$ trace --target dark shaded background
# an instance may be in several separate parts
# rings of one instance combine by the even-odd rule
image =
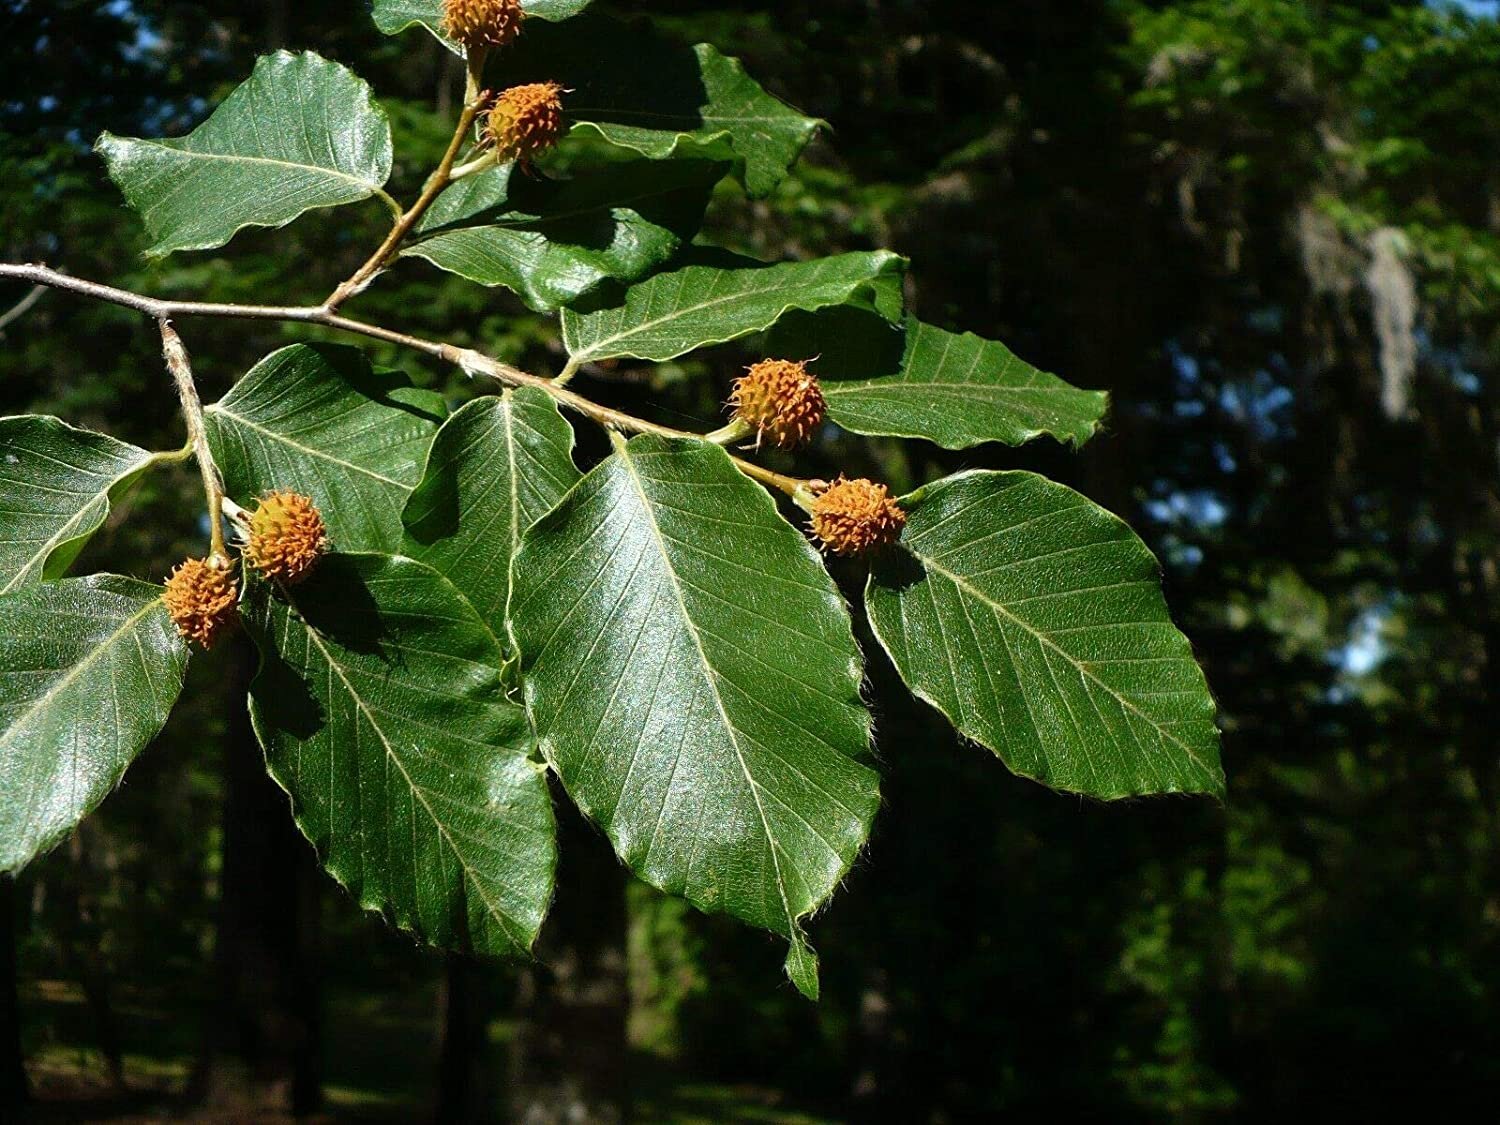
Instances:
[[[627,884],[591,828],[567,826],[560,902],[533,967],[479,966],[412,948],[315,871],[240,717],[250,657],[233,649],[193,663],[190,688],[166,732],[77,838],[0,891],[16,928],[21,1040],[40,1121],[195,1112],[206,1120],[272,1119],[291,1106],[346,1120],[482,1120],[577,1105],[652,1121],[1274,1120],[1374,1121],[1435,1113],[1489,1119],[1500,1090],[1500,775],[1499,771],[1500,40],[1492,5],[1244,0],[925,3],[914,0],[782,0],[751,9],[661,0],[650,11],[686,39],[711,39],[783,97],[835,127],[809,151],[800,180],[753,204],[726,187],[709,220],[712,238],[772,258],[887,245],[912,257],[913,304],[924,319],[1002,339],[1032,362],[1115,396],[1111,428],[1077,457],[1055,447],[950,454],[925,445],[826,439],[803,464],[810,475],[840,467],[909,484],[963,467],[1023,465],[1053,474],[1129,518],[1162,557],[1173,610],[1195,643],[1221,704],[1230,801],[1080,802],[1017,779],[906,696],[870,645],[887,802],[867,854],[811,933],[824,962],[824,1001],[809,1006],[781,979],[776,942]],[[325,3],[0,2],[0,253],[162,295],[287,303],[318,299],[379,240],[385,213],[376,203],[311,214],[282,232],[246,231],[223,251],[144,263],[142,234],[88,149],[98,131],[174,136],[191,129],[267,48],[317,48],[372,81],[397,126],[396,195],[407,198],[445,141],[455,77],[444,53],[421,34],[380,38],[355,0]],[[52,292],[0,328],[0,402],[5,412],[46,411],[156,449],[181,442],[153,331],[135,316]],[[355,312],[547,371],[561,365],[554,329],[511,300],[410,263],[358,298]],[[193,478],[152,477],[116,513],[79,565],[158,578],[199,540]],[[670,422],[712,421],[740,349],[651,370],[623,365],[586,382],[587,393]],[[184,327],[208,398],[303,327],[197,322]],[[449,371],[400,355],[419,380],[462,394]],[[0,317],[26,293],[0,289]]]

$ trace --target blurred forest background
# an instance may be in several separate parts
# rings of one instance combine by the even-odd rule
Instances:
[[[423,951],[360,911],[316,866],[259,765],[241,702],[253,659],[243,643],[194,660],[189,688],[165,733],[70,843],[0,889],[0,1074],[9,1099],[26,1079],[40,1120],[144,1119],[194,1106],[209,1120],[273,1119],[274,1106],[350,1121],[533,1119],[571,1103],[651,1121],[1278,1120],[1490,1119],[1500,1091],[1500,32],[1493,3],[1281,0],[988,0],[779,0],[750,7],[654,0],[650,17],[689,41],[712,40],[793,105],[831,122],[794,179],[762,202],[722,188],[706,236],[769,258],[889,246],[912,258],[913,303],[925,320],[1001,339],[1034,364],[1115,396],[1110,428],[1076,457],[1054,446],[964,453],[828,437],[802,462],[811,475],[857,470],[907,486],[965,466],[1034,467],[1059,477],[1131,520],[1163,560],[1170,600],[1220,699],[1230,799],[1091,804],[1018,780],[903,693],[871,645],[886,799],[869,851],[811,933],[824,959],[824,1000],[808,1005],[782,979],[777,942],[627,883],[597,832],[566,826],[559,902],[533,966],[484,966]],[[376,203],[311,214],[282,232],[247,231],[223,251],[145,263],[143,234],[89,149],[96,134],[182,135],[271,48],[317,49],[373,83],[397,129],[396,196],[409,198],[445,142],[459,86],[453,63],[428,36],[380,37],[358,1],[0,0],[0,260],[36,260],[152,294],[213,300],[316,302],[377,243],[388,217]],[[50,413],[155,449],[180,445],[180,425],[150,324],[121,310],[13,287],[0,291],[0,408]],[[478,347],[534,371],[561,365],[554,328],[509,298],[409,262],[351,304],[353,314]],[[78,566],[157,578],[200,541],[194,476],[154,473],[117,511]],[[711,421],[745,350],[729,347],[656,371],[626,363],[585,380],[587,393],[670,422]],[[300,326],[196,321],[182,327],[210,398],[270,349],[313,334]],[[412,354],[379,353],[430,385],[467,394],[453,373]]]

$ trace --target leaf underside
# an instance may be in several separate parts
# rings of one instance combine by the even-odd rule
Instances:
[[[18,416],[0,420],[0,529],[0,596],[48,579],[60,577],[108,515],[110,494],[133,479],[152,457],[148,452],[101,434],[78,429],[49,416]]]
[[[498,681],[499,652],[489,631],[453,587],[432,569],[411,559],[374,555],[330,555],[307,581],[281,596],[257,582],[248,596],[246,618],[263,660],[251,688],[251,715],[272,775],[290,794],[297,823],[317,848],[328,871],[366,906],[436,946],[512,956],[530,950],[551,899],[556,841],[545,777],[529,756],[533,745],[525,713],[506,699]]]
[[[1125,523],[1064,486],[1027,472],[968,472],[936,482],[901,500],[909,519],[899,546],[876,560],[867,585],[866,604],[873,629],[909,687],[945,713],[962,733],[996,752],[1014,772],[1056,788],[1106,799],[1171,792],[1223,794],[1214,703],[1186,639],[1170,620],[1155,559]]]
[[[364,82],[347,69],[315,54],[280,51],[259,59],[250,78],[232,92],[204,123],[185,138],[152,140],[102,134],[96,145],[129,205],[139,213],[154,241],[147,254],[158,256],[181,250],[208,249],[224,245],[245,225],[281,227],[308,210],[367,199],[383,186],[391,171],[392,147],[389,123]]]
[[[372,0],[371,16],[378,29],[384,34],[395,35],[413,26],[421,26],[430,32],[454,53],[462,53],[462,49],[439,31],[443,10],[443,0]],[[522,0],[522,7],[529,16],[549,21],[558,21],[575,15],[587,8],[591,0]]]
[[[590,12],[566,24],[530,26],[504,61],[507,82],[558,81],[571,92],[563,98],[564,114],[573,129],[615,147],[653,159],[731,160],[748,193],[757,197],[767,194],[784,178],[821,123],[802,114],[770,94],[748,76],[738,59],[724,56],[711,45],[682,46],[642,21],[624,22]]]
[[[448,201],[448,192],[439,200],[450,205],[430,216],[403,255],[424,258],[441,268],[485,285],[503,285],[518,293],[532,310],[549,311],[572,303],[608,280],[636,281],[667,260],[697,232],[714,186],[727,166],[705,161],[659,162],[637,161],[605,167],[575,180],[556,182],[512,176],[513,165],[503,166],[457,185],[468,190]]]
[[[161,729],[180,691],[188,655],[161,602],[161,588],[129,578],[97,575],[42,584],[0,598],[0,871],[15,871],[62,839],[118,785],[127,767]]]
[[[427,451],[445,412],[441,396],[414,387],[401,373],[373,371],[361,350],[349,346],[296,344],[269,354],[241,379],[223,399],[204,411],[209,441],[230,496],[242,505],[272,489],[291,489],[311,497],[323,515],[333,548],[346,551],[393,550],[400,544],[402,507],[420,476]]]
[[[860,697],[862,666],[843,602],[807,540],[782,519],[767,494],[736,471],[718,446],[642,435],[597,467],[525,536],[516,560],[510,624],[521,658],[525,697],[545,755],[578,805],[605,828],[620,855],[642,879],[707,911],[723,911],[792,940],[788,969],[803,992],[815,992],[815,964],[798,922],[827,899],[864,843],[878,802],[877,777],[865,764],[871,725]]]

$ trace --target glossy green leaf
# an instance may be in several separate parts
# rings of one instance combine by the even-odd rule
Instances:
[[[378,29],[386,35],[395,35],[413,26],[421,26],[428,30],[451,50],[459,52],[461,48],[439,32],[443,9],[443,0],[373,0],[370,13]],[[588,7],[592,0],[521,0],[521,6],[529,16],[548,21],[559,21],[576,15]]]
[[[498,637],[506,637],[504,617],[511,584],[510,565],[524,531],[560,500],[581,477],[572,460],[573,429],[560,415],[552,397],[537,388],[520,388],[472,400],[446,421],[434,441],[422,480],[407,502],[404,517],[406,532],[404,552],[443,573],[470,602]]]
[[[838,308],[819,313],[790,315],[770,334],[768,354],[799,359],[818,357],[812,369],[819,375],[831,419],[846,429],[859,434],[924,438],[948,449],[960,449],[991,441],[1019,445],[1045,434],[1077,447],[1098,430],[1108,406],[1107,393],[1079,389],[1022,361],[1002,344],[967,333],[954,334],[909,317],[903,328],[892,327],[870,313]]]
[[[436,946],[493,954],[521,954],[531,947],[551,899],[555,861],[555,835],[545,775],[529,755],[533,745],[525,713],[505,698],[498,679],[499,651],[491,633],[449,582],[426,565],[396,556],[332,554],[324,559],[313,575],[290,591],[288,604],[261,582],[251,586],[245,616],[263,658],[251,690],[251,716],[271,773],[291,796],[294,816],[331,874],[366,906]]]
[[[161,601],[161,588],[129,578],[97,575],[42,584],[0,598],[0,871],[15,871],[62,839],[118,785],[126,769],[163,726],[180,691],[188,655]]]
[[[125,138],[105,132],[95,145],[108,164],[110,175],[142,219],[155,242],[147,253],[156,257],[177,251],[223,246],[244,226],[282,227],[309,209],[361,201],[379,191],[391,172],[392,148],[388,118],[374,102],[368,85],[347,69],[315,54],[280,51],[259,59],[250,78],[232,92],[204,123],[185,138],[157,140]]]
[[[876,311],[888,319],[900,318],[903,257],[886,251],[849,253],[807,261],[767,264],[718,252],[699,252],[699,262],[654,276],[629,288],[608,303],[600,302],[584,311],[563,309],[562,324],[564,342],[575,363],[625,356],[658,361],[670,359],[707,345],[728,341],[769,327],[792,309],[812,310],[843,304]]]
[[[1026,472],[969,472],[936,482],[901,500],[909,517],[900,545],[875,560],[865,595],[871,624],[908,686],[946,714],[963,734],[994,750],[1013,771],[1055,788],[1107,799],[1164,792],[1224,793],[1214,704],[1187,640],[1173,624],[1162,596],[1158,566],[1148,549],[1122,521],[1066,487]]]
[[[643,435],[617,450],[526,533],[515,563],[510,621],[521,658],[525,697],[544,752],[576,803],[604,827],[620,855],[642,879],[707,911],[722,911],[790,938],[789,974],[804,992],[816,991],[815,964],[798,922],[830,896],[865,840],[878,803],[877,775],[864,764],[871,724],[860,697],[862,666],[843,601],[805,538],[781,518],[766,492],[738,473],[720,447]]]
[[[605,167],[574,180],[556,182],[511,175],[513,164],[464,180],[444,194],[404,254],[421,257],[448,271],[485,285],[503,285],[517,292],[533,310],[548,311],[574,302],[607,280],[636,281],[672,256],[698,230],[712,190],[727,168],[711,162],[664,162],[639,161]]]
[[[0,594],[9,593],[40,581],[60,577],[108,515],[110,493],[133,479],[152,457],[146,451],[98,433],[74,428],[55,418],[33,415],[0,419]]]
[[[657,32],[645,21],[627,23],[590,13],[562,25],[529,27],[514,54],[504,57],[505,83],[555,80],[571,91],[563,100],[565,115],[574,131],[655,160],[688,158],[732,161],[749,194],[764,196],[783,179],[821,123],[772,96],[747,74],[739,60],[725,56],[707,43],[688,48]]]
[[[334,548],[341,550],[394,550],[401,541],[401,511],[422,470],[428,449],[445,412],[440,396],[414,387],[401,373],[373,371],[362,351],[348,346],[297,344],[278,350],[260,361],[220,402],[206,409],[207,434],[230,496],[242,505],[273,488],[293,489],[311,497],[322,513]]]

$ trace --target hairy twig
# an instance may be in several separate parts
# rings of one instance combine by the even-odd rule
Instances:
[[[9,278],[71,292],[137,311],[159,321],[192,317],[271,320],[317,325],[406,347],[456,365],[471,375],[483,375],[509,386],[535,386],[552,396],[560,404],[610,429],[675,438],[702,439],[702,434],[663,426],[599,404],[543,376],[532,374],[473,350],[435,341],[346,317],[325,306],[278,306],[163,300],[75,277],[40,264],[0,264],[0,279]],[[731,457],[740,471],[756,481],[795,497],[809,482],[776,472],[737,457]]]
[[[210,523],[211,558],[222,558],[226,556],[222,527],[223,483],[208,444],[201,401],[196,388],[187,352],[180,337],[168,319],[160,318],[158,322],[163,344],[163,352],[167,367],[176,385],[187,429],[188,443],[192,448],[202,476]]]
[[[394,260],[404,239],[454,178],[454,162],[485,102],[471,66],[466,100],[448,147],[438,166],[429,177],[415,203],[398,217],[383,242],[355,273],[337,287],[323,304],[328,310],[335,310],[347,299],[360,291],[382,270]]]

